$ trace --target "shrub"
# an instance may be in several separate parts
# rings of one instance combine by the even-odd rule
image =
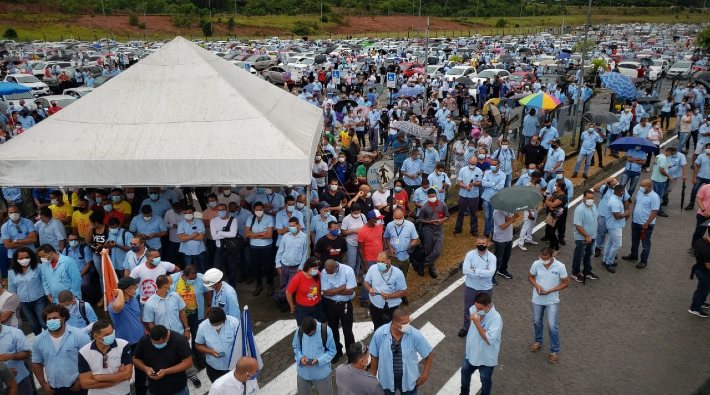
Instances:
[[[497,28],[502,28],[506,27],[507,23],[507,20],[502,18],[501,18],[496,21],[495,26]]]
[[[230,33],[232,32],[235,26],[235,21],[233,17],[231,15],[227,21],[227,28]]]
[[[203,34],[207,37],[211,37],[213,35],[212,24],[212,23],[208,21],[208,22],[202,24],[202,30]]]
[[[129,25],[132,26],[138,26],[139,24],[139,20],[137,15],[133,14],[130,14],[128,20],[129,18]]]
[[[297,21],[293,23],[292,33],[293,33],[298,36],[307,36],[311,33],[311,29],[307,23],[303,21]]]
[[[139,29],[144,30],[145,30],[146,26],[144,22],[142,22],[138,24]]]
[[[18,35],[15,29],[11,28],[8,28],[4,31],[3,36],[4,38],[11,39],[15,39],[19,36]]]

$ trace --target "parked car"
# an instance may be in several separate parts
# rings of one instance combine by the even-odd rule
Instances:
[[[458,77],[466,76],[473,79],[477,76],[476,69],[470,66],[465,66],[461,65],[459,66],[455,66],[450,69],[446,72],[446,80],[450,82],[455,81]]]
[[[60,107],[64,108],[77,100],[77,98],[73,96],[67,95],[47,95],[49,96],[44,96],[38,99],[44,108],[48,108],[51,101],[55,101]]]
[[[473,81],[481,84],[487,79],[492,83],[497,75],[501,81],[508,79],[510,75],[509,71],[503,69],[499,69],[487,69],[482,71],[474,78],[472,78]]]
[[[424,68],[421,64],[405,62],[400,64],[400,69],[404,76],[408,78],[412,76],[417,73],[421,75],[425,74],[426,72]]]
[[[94,90],[94,88],[83,86],[79,87],[66,89],[62,92],[62,95],[65,95],[72,96],[78,99],[83,97],[87,95],[89,93]]]
[[[681,60],[676,62],[668,69],[667,74],[668,77],[683,76],[688,76],[690,73],[692,68],[693,62],[685,60]]]
[[[286,81],[283,79],[283,75],[286,70],[283,66],[274,66],[262,71],[261,74],[267,82],[279,85],[283,85]],[[293,80],[293,73],[292,78]]]
[[[633,61],[622,61],[617,64],[618,69],[621,74],[626,76],[630,78],[643,78],[647,72],[648,79],[653,81],[659,78],[661,74],[659,69],[650,67],[648,69],[644,69],[643,65],[639,62]]]
[[[532,85],[536,81],[536,77],[535,73],[527,71],[522,72],[516,72],[512,73],[509,77],[509,81],[512,88],[516,89],[528,85]]]
[[[34,102],[37,99],[29,92],[24,93],[19,93],[8,95],[4,95],[0,96],[0,110],[3,114],[7,114],[8,112],[9,103],[11,102],[15,105],[19,105],[20,100],[25,100],[25,106],[31,111],[36,109],[37,107]]]
[[[36,76],[25,74],[10,74],[5,77],[5,82],[13,82],[31,88],[31,93],[35,96],[46,95],[50,93],[48,85],[35,77]]]
[[[257,71],[261,71],[266,69],[272,66],[276,66],[278,64],[278,60],[267,55],[252,55],[244,60],[236,62],[239,66],[244,67],[244,65],[249,64]]]

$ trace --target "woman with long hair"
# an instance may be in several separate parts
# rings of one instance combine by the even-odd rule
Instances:
[[[42,283],[41,271],[38,266],[38,260],[36,255],[33,250],[28,247],[23,247],[16,250],[12,257],[10,268],[8,272],[8,287],[9,291],[17,295],[20,300],[23,315],[27,320],[34,334],[39,335],[46,326],[46,324],[42,316],[44,310],[48,304]]]

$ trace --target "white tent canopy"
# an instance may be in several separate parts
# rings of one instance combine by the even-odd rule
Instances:
[[[22,187],[53,186],[162,186],[239,185],[310,185],[312,160],[319,140],[322,121],[321,110],[270,84],[178,36],[160,49],[79,101],[60,111],[21,135],[0,146],[0,185]]]

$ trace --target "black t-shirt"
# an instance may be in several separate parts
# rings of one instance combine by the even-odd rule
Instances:
[[[319,200],[327,202],[330,207],[337,207],[342,204],[342,200],[346,198],[344,193],[339,190],[334,194],[336,195],[331,195],[329,191],[326,191],[320,194]]]
[[[186,358],[191,356],[191,352],[189,344],[183,335],[174,331],[170,331],[170,335],[166,346],[161,349],[157,349],[152,343],[149,335],[144,335],[138,343],[133,357],[143,361],[146,366],[150,367],[156,372],[176,365],[180,363]],[[165,375],[162,380],[156,380],[148,379],[150,392],[157,395],[172,395],[184,389],[187,385],[187,376],[185,371],[178,373]]]
[[[546,152],[545,148],[540,145],[527,144],[523,149],[521,153],[525,155],[524,159],[524,163],[526,167],[530,164],[534,163],[538,165],[542,164]]]
[[[344,237],[341,234],[332,241],[327,235],[320,238],[316,243],[315,248],[315,252],[319,253],[322,261],[329,259],[333,259],[339,262],[342,262],[342,258],[348,247]]]
[[[707,273],[710,272],[705,265],[706,262],[710,262],[710,243],[707,239],[703,237],[702,239],[697,240],[694,246],[695,255],[696,259],[696,263],[693,267],[693,270],[698,269],[703,270]]]

